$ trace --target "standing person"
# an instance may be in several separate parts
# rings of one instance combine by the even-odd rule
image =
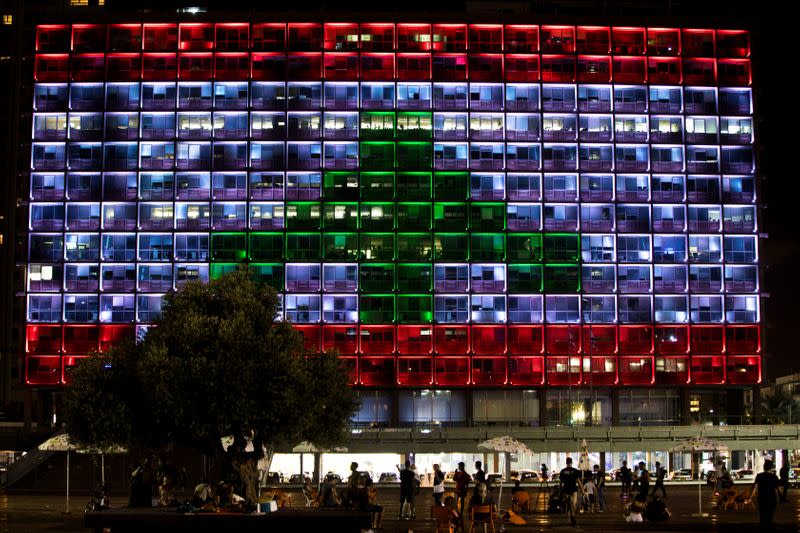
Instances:
[[[400,510],[399,519],[415,518],[414,496],[416,488],[415,486],[416,476],[415,472],[411,469],[410,461],[406,461],[403,469],[400,470]],[[404,512],[406,502],[409,506],[409,510],[408,515]],[[400,469],[399,464],[397,469]]]
[[[721,489],[721,485],[724,472],[724,464],[722,460],[718,460],[714,468],[715,478],[715,489],[718,493]]]
[[[596,496],[598,508],[598,512],[604,512],[606,507],[606,502],[604,494],[605,482],[605,471],[600,469],[600,465],[594,465],[593,470],[593,475],[596,487],[597,496]]]
[[[128,507],[137,507],[142,506],[142,495],[143,491],[142,486],[142,466],[137,459],[133,464],[134,468],[129,481],[129,496]]]
[[[779,471],[779,476],[781,491],[780,503],[787,503],[787,496],[789,485],[789,467],[788,462],[784,462],[782,466]]]
[[[627,465],[627,460],[623,460],[622,465],[620,469],[619,474],[621,481],[621,495],[629,495],[631,491],[631,487],[632,475],[631,469]]]
[[[482,461],[476,461],[475,464],[476,471],[473,477],[475,482],[475,486],[474,493],[477,494],[478,489],[478,485],[486,482],[486,475],[482,467]]]
[[[646,498],[648,496],[650,477],[649,473],[644,462],[640,461],[638,465],[639,494]]]
[[[753,496],[756,492],[758,496],[758,507],[760,520],[760,524],[763,530],[771,530],[778,499],[776,494],[779,492],[780,480],[772,471],[774,467],[772,460],[764,460],[764,471],[758,474],[755,479],[751,489],[750,501],[752,501]]]
[[[454,477],[453,479],[456,486],[455,490],[457,498],[460,499],[459,515],[463,517],[467,498],[468,489],[471,479],[470,475],[465,470],[465,462],[459,462],[457,471],[454,473]]]
[[[441,470],[439,464],[434,464],[433,467],[434,470],[433,475],[433,496],[436,507],[442,505],[442,500],[445,490],[444,481],[445,477],[443,472]]]
[[[140,506],[147,507],[151,507],[153,498],[155,479],[153,470],[150,463],[150,459],[144,459],[143,464],[142,462],[141,493]]]
[[[575,514],[576,513],[578,493],[582,492],[580,480],[581,476],[579,471],[572,467],[572,457],[566,457],[566,467],[559,472],[559,489],[563,499],[565,500],[565,507],[570,520],[571,525],[575,526],[577,522]]]
[[[667,496],[664,483],[666,473],[666,469],[662,467],[660,462],[657,461],[655,464],[655,473],[656,477],[654,487],[651,496],[655,496],[656,491],[660,489],[662,492],[662,497],[666,498]]]

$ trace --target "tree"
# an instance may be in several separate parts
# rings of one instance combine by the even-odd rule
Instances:
[[[206,284],[190,283],[164,297],[161,318],[139,344],[128,343],[112,348],[107,355],[94,355],[74,370],[72,384],[65,393],[65,423],[72,438],[89,445],[124,444],[132,448],[163,449],[175,446],[193,448],[212,456],[240,479],[249,505],[258,498],[258,460],[266,456],[270,462],[275,450],[306,440],[325,447],[343,440],[347,422],[357,405],[355,394],[348,385],[348,369],[333,353],[311,354],[304,349],[302,337],[290,324],[274,320],[280,300],[272,289],[253,280],[246,271],[240,270]],[[234,443],[224,450],[220,439],[232,435]],[[253,445],[253,452],[245,451],[249,440]]]
[[[763,397],[761,404],[761,414],[765,423],[772,424],[777,424],[792,423],[800,418],[800,403],[796,400],[781,387],[775,386],[770,394]]]

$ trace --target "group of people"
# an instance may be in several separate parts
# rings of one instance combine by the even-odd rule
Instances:
[[[619,478],[621,482],[621,496],[624,498],[629,498],[633,495],[637,495],[641,496],[646,500],[648,496],[654,497],[659,490],[662,497],[666,498],[667,494],[664,482],[668,471],[657,461],[655,464],[655,470],[652,474],[646,467],[646,464],[642,461],[639,462],[635,469],[629,468],[626,460],[623,460],[619,472]],[[654,481],[652,493],[649,493],[650,487],[652,481]]]
[[[139,462],[134,462],[134,468],[129,481],[129,507],[152,507],[155,495],[157,506],[168,506],[177,505],[176,488],[178,483],[183,483],[178,477],[179,472],[175,467],[160,459],[156,462],[156,469],[152,467],[149,458]]]
[[[377,504],[377,489],[372,479],[368,473],[359,471],[357,462],[352,462],[350,466],[350,474],[343,486],[339,486],[338,477],[332,474],[326,475],[319,491],[314,488],[310,478],[305,477],[302,492],[306,500],[306,506],[311,507],[335,508],[339,507],[369,511],[371,515],[373,529],[380,526],[383,514],[383,506]]]

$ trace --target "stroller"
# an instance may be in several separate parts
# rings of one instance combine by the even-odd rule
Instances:
[[[566,510],[566,506],[562,496],[558,487],[555,487],[550,493],[548,500],[547,512],[551,514],[560,513],[564,513]]]

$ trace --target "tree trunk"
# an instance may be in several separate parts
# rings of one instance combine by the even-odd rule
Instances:
[[[258,504],[259,492],[259,479],[256,454],[252,452],[243,452],[236,455],[232,458],[231,466],[237,472],[245,493],[240,495],[245,498],[246,509],[252,509]]]

